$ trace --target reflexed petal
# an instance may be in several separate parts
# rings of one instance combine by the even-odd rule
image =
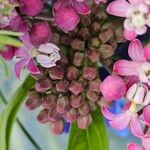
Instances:
[[[112,127],[116,129],[121,130],[125,129],[129,124],[130,123],[131,115],[128,111],[127,111],[123,113],[116,118],[114,120],[109,122]]]
[[[140,61],[146,61],[144,54],[144,49],[143,51],[142,43],[137,39],[133,40],[130,44],[128,49],[128,53],[132,60],[137,61],[137,62]]]
[[[23,68],[28,64],[29,60],[30,59],[21,59],[20,61],[15,64],[14,71],[17,77],[20,78],[20,75]]]
[[[140,120],[138,118],[136,113],[135,115],[133,115],[130,122],[130,126],[132,134],[136,136],[136,137],[140,137],[144,136],[144,134],[142,128],[140,124]]]
[[[143,0],[128,0],[131,4],[136,5],[140,3],[143,3]]]
[[[144,49],[144,54],[146,59],[150,61],[150,44],[149,44],[145,46]]]
[[[113,67],[113,71],[118,74],[124,76],[132,76],[133,75],[138,76],[138,70],[139,64],[135,62],[123,60],[120,60],[116,62]]]
[[[144,120],[149,127],[150,125],[150,106],[146,106],[148,107],[144,108],[143,112],[143,116]]]
[[[127,146],[127,150],[142,150],[142,148],[138,145],[134,143],[129,143]]]
[[[131,5],[127,2],[124,0],[116,0],[112,2],[108,5],[107,10],[108,13],[116,16],[122,17],[126,17],[128,9],[129,9]]]
[[[34,59],[30,59],[29,64],[28,62],[27,69],[28,69],[30,73],[35,74],[39,74],[40,72],[36,65],[35,64],[33,60]]]
[[[81,14],[85,15],[90,13],[91,12],[89,7],[88,6],[85,2],[77,2],[75,0],[73,5],[76,10],[79,14]]]
[[[130,41],[134,40],[137,36],[137,35],[134,30],[127,30],[125,29],[123,33],[124,34],[124,38]]]
[[[150,150],[150,137],[146,137],[142,139],[143,146],[145,149],[146,150]]]

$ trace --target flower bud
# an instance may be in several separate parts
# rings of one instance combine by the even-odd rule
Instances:
[[[35,16],[39,14],[42,10],[43,8],[43,4],[41,0],[19,0],[19,1],[21,8],[22,12],[27,15],[30,16]]]
[[[75,96],[76,95],[71,95],[70,99],[70,103],[72,107],[77,108],[78,108],[84,103],[84,99],[83,95],[79,94],[81,95]]]
[[[55,22],[59,28],[60,28],[65,31],[70,31],[74,29],[77,25],[79,23],[80,19],[76,11],[73,7],[67,6],[66,7],[62,7],[58,10],[56,11],[54,16]]]
[[[105,99],[110,100],[116,100],[122,98],[126,91],[126,86],[123,80],[123,79],[118,76],[112,75],[109,76],[102,82],[100,86],[100,90],[102,93]],[[110,91],[111,88],[111,93]]]
[[[99,93],[99,87],[101,83],[102,82],[98,79],[96,79],[89,82],[89,90]]]
[[[52,43],[58,46],[60,43],[60,35],[57,33],[53,33],[52,36],[51,41],[50,39],[51,43]]]
[[[48,118],[48,111],[50,110],[47,109],[43,109],[45,110],[41,110],[37,117],[37,120],[41,123],[43,124],[48,122],[49,121]]]
[[[75,80],[77,79],[79,74],[79,70],[73,66],[72,66],[68,68],[67,71],[67,77],[70,81]]]
[[[87,103],[85,103],[80,107],[78,108],[79,114],[82,116],[87,115],[90,111],[90,109]]]
[[[114,49],[111,45],[103,44],[100,46],[100,53],[101,55],[100,56],[105,59],[106,58],[111,57],[114,53]]]
[[[91,24],[91,20],[90,15],[81,15],[81,21],[82,25],[86,27],[90,25]]]
[[[33,110],[39,107],[41,106],[39,105],[41,105],[43,100],[38,93],[34,91],[30,91],[29,94],[28,98],[25,104],[29,110]]]
[[[96,102],[99,98],[99,94],[95,92],[88,90],[86,93],[87,98],[91,101],[94,102]]]
[[[92,118],[90,114],[87,115],[78,117],[77,122],[77,126],[82,129],[87,129],[90,125],[92,122]]]
[[[126,41],[123,35],[123,29],[121,28],[119,28],[115,30],[115,38],[117,41],[117,43],[125,42]]]
[[[57,80],[62,79],[64,78],[64,72],[63,68],[59,67],[55,67],[57,66],[50,68],[49,71],[49,76],[54,80],[56,80],[59,79]]]
[[[97,75],[97,71],[96,68],[88,67],[84,67],[83,70],[83,77],[88,80],[90,81],[94,79],[95,79],[96,75]]]
[[[100,33],[101,26],[99,22],[93,22],[91,25],[90,30],[92,35],[98,35],[99,31]]]
[[[65,119],[70,123],[75,122],[77,120],[78,114],[77,110],[73,108],[71,108],[65,115]]]
[[[44,108],[51,109],[55,107],[56,106],[57,96],[53,94],[51,94],[47,96],[46,97],[43,101],[42,105]]]
[[[87,57],[91,60],[89,61],[95,62],[99,62],[100,56],[99,51],[92,49],[91,49],[87,51]]]
[[[78,67],[83,65],[84,55],[83,53],[78,52],[74,54],[73,63],[74,65]]]
[[[91,36],[88,28],[81,28],[79,32],[79,36],[85,41],[89,38],[91,37],[89,36]]]
[[[63,133],[64,129],[64,121],[62,119],[54,122],[51,122],[51,132],[55,135],[59,135]]]
[[[52,81],[47,78],[43,79],[42,78],[40,79],[36,82],[35,88],[37,92],[45,93],[46,91],[50,90],[53,86],[53,85]]]
[[[32,27],[30,33],[30,35],[31,43],[36,46],[40,46],[42,44],[48,43],[52,37],[52,32],[48,23],[44,22],[38,22],[40,23],[35,23]]]
[[[50,109],[48,113],[48,119],[51,121],[57,121],[61,118],[60,113],[59,113],[54,109]]]
[[[60,43],[67,46],[70,46],[72,41],[72,37],[66,35],[62,35],[64,36],[61,36]]]
[[[64,80],[62,80],[56,83],[56,90],[59,92],[68,92],[69,88],[69,84],[70,85],[68,81]]]
[[[78,39],[74,39],[71,43],[71,48],[75,50],[83,51],[85,48],[85,42]]]
[[[57,101],[56,111],[60,113],[65,113],[69,108],[69,101],[67,97],[63,96],[61,97],[59,97]]]
[[[114,38],[114,33],[112,29],[106,29],[108,30],[104,30],[101,34],[100,32],[99,39],[100,39],[102,43],[106,43],[110,40]]]
[[[82,82],[74,81],[72,81],[70,85],[69,90],[75,95],[77,95],[81,93],[84,89]]]
[[[88,106],[89,104],[90,111],[92,111],[96,110],[97,107],[96,104],[91,101],[88,101]]]
[[[90,38],[88,41],[88,47],[91,48],[99,48],[100,44],[100,40],[96,37],[92,37],[94,38]]]

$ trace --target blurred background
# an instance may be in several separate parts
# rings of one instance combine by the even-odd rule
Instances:
[[[32,111],[32,112],[27,109],[24,104],[23,104],[21,109],[18,115],[18,118],[20,121],[38,144],[41,148],[41,150],[67,150],[68,133],[63,133],[63,135],[59,136],[55,136],[51,134],[49,125],[42,125],[37,121],[36,117],[37,113],[41,110],[37,109],[36,111]],[[131,142],[135,142],[139,143],[138,139],[132,136],[131,135],[127,129],[124,130],[120,132],[118,132],[114,130],[107,126],[108,137],[109,137],[110,150],[126,150],[126,147],[127,143]],[[10,68],[9,75],[10,76],[6,77],[2,67],[0,69],[0,89],[1,91],[4,95],[7,100],[8,101],[19,86],[22,82],[21,80],[16,79],[16,78],[13,72],[13,63],[7,63],[8,67]],[[36,149],[28,139],[21,129],[18,125],[19,124],[15,123],[12,134],[11,146],[11,150],[36,150]],[[123,100],[119,101],[113,105],[112,110],[119,113],[123,104]],[[1,100],[0,102],[0,111],[2,111],[3,110],[5,106]],[[22,76],[22,80],[26,77],[27,73],[23,71]],[[2,66],[1,63],[0,66]]]

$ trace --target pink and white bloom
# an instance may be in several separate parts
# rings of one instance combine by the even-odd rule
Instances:
[[[80,20],[80,18],[79,14],[86,15],[90,13],[90,9],[86,3],[85,1],[68,0],[58,0],[54,3],[53,10],[53,14],[55,22],[59,28],[60,28],[65,31],[70,31],[74,29],[76,27]]]
[[[141,82],[146,83],[150,85],[150,52],[150,44],[149,44],[143,48],[142,44],[141,43],[137,38],[130,43],[128,50],[128,53],[132,61],[122,60],[117,61],[114,65],[113,70],[116,74],[123,76],[134,76],[138,77]]]
[[[133,40],[137,35],[141,35],[145,33],[147,30],[147,26],[150,26],[150,13],[148,3],[146,0],[129,0],[129,2],[128,2],[125,0],[115,0],[108,5],[107,10],[108,13],[116,16],[123,17],[125,18],[124,25],[125,30],[124,32],[125,38],[127,38],[129,40]]]
[[[134,143],[129,143],[127,146],[127,150],[142,150],[142,147]]]
[[[46,67],[44,68],[49,68],[55,66],[57,61],[60,60],[61,56],[60,58],[59,50],[61,50],[55,45],[51,43],[46,43],[48,44],[44,44],[40,45],[39,49],[38,47],[38,52],[40,52],[36,57],[37,62],[41,64],[41,66]]]

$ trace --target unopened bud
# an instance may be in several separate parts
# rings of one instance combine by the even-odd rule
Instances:
[[[101,83],[102,82],[98,79],[96,79],[94,80],[89,82],[89,90],[99,93],[99,87]]]
[[[77,108],[79,108],[84,102],[83,94],[82,96],[81,94],[77,96],[73,95],[71,95],[70,99],[70,103],[72,107]]]
[[[81,21],[82,25],[86,27],[90,25],[91,23],[91,19],[89,15],[81,15]]]
[[[74,39],[71,43],[71,45],[72,49],[82,51],[85,49],[85,42],[78,39]]]
[[[81,28],[79,32],[79,35],[84,41],[88,39],[89,37],[90,39],[90,35],[91,36],[88,28]]]
[[[101,29],[101,26],[99,22],[93,22],[91,25],[90,30],[92,35],[98,35]]]
[[[87,115],[90,111],[90,109],[87,103],[85,103],[80,107],[78,108],[79,114],[82,116]]]
[[[96,68],[88,67],[84,67],[83,70],[83,77],[88,80],[90,81],[94,79],[96,77],[97,73],[97,72]]]
[[[68,68],[67,71],[67,78],[72,81],[72,80],[76,80],[78,78],[79,72],[79,71],[76,67],[72,66]]]
[[[65,119],[70,123],[75,122],[77,120],[78,114],[77,110],[73,108],[71,108],[65,115]]]
[[[60,113],[59,113],[54,109],[50,109],[48,113],[48,119],[51,121],[57,121],[61,118]]]
[[[78,127],[82,129],[86,129],[90,126],[92,122],[92,118],[90,114],[87,115],[78,117],[77,122]]]
[[[43,124],[48,122],[49,121],[48,118],[48,114],[49,110],[47,109],[43,109],[45,110],[41,110],[37,117],[37,120],[41,123]]]
[[[98,50],[90,49],[87,51],[87,57],[91,60],[89,61],[95,62],[99,62],[100,56],[100,54]]]
[[[56,90],[59,92],[66,92],[70,89],[69,88],[70,83],[69,82],[65,80],[62,80],[56,83]]]
[[[99,94],[95,92],[88,90],[86,93],[87,97],[90,101],[95,102],[99,99]]]
[[[74,54],[73,63],[74,65],[78,67],[83,65],[84,55],[84,53],[82,53],[78,52]]]
[[[88,41],[88,47],[91,48],[99,48],[100,44],[100,42],[99,38],[95,37],[94,38],[90,38]]]

